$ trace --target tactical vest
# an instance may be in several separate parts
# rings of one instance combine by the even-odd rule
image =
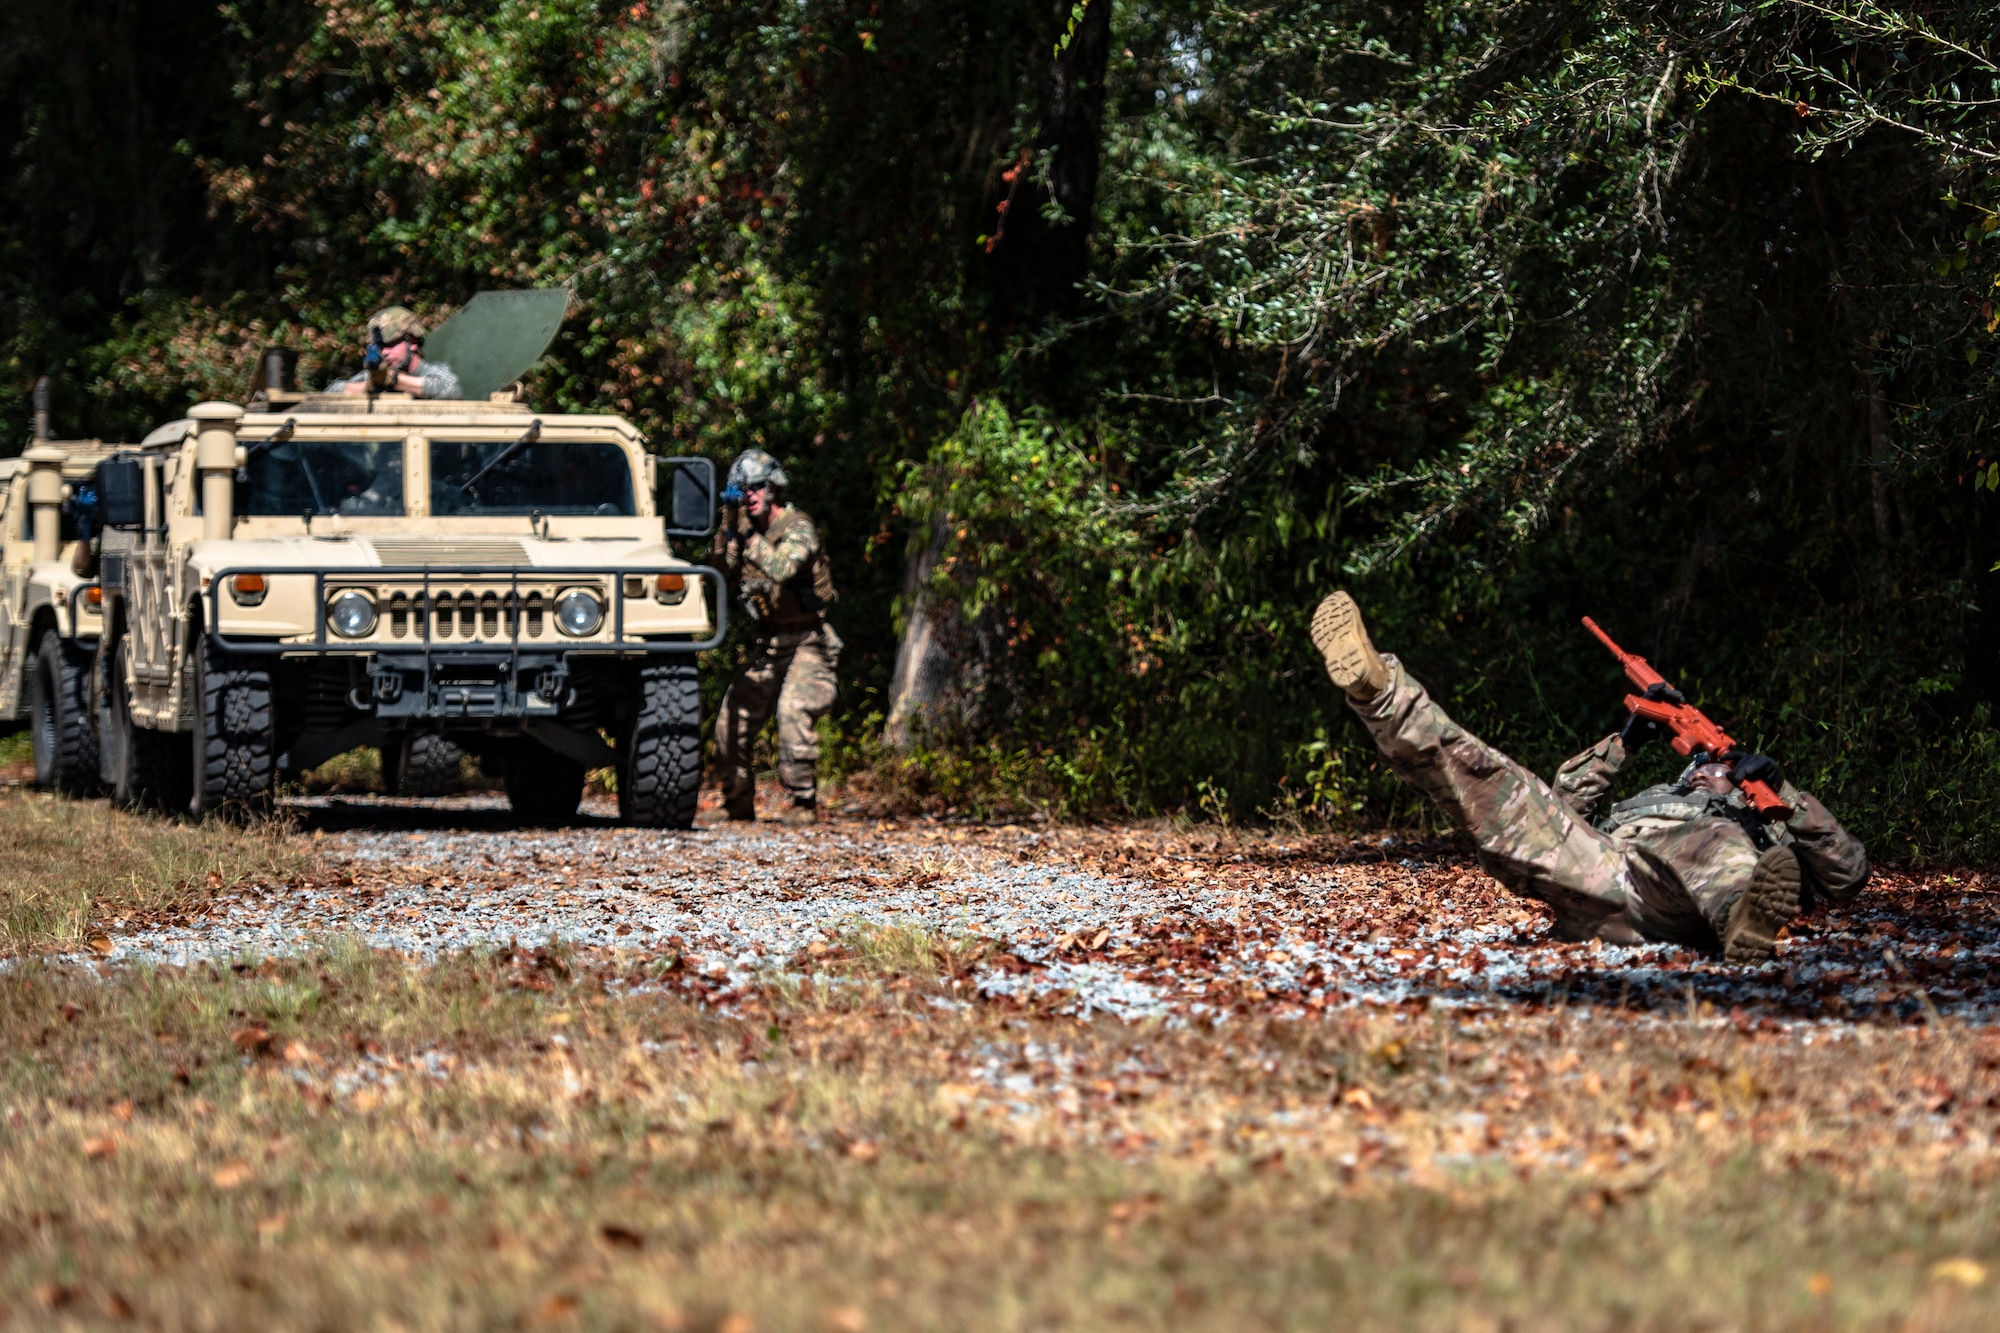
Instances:
[[[1706,817],[1728,818],[1743,827],[1760,850],[1780,842],[1790,842],[1789,835],[1782,825],[1768,824],[1746,804],[1678,783],[1656,785],[1613,805],[1605,817],[1597,821],[1596,828],[1608,834],[1645,818],[1689,822]]]
[[[824,544],[815,528],[812,555],[786,582],[770,585],[774,590],[760,623],[771,632],[786,632],[813,627],[822,622],[829,604],[837,597]],[[812,525],[809,517],[795,507],[787,507],[786,512],[775,521],[765,535],[766,541],[777,545],[798,524]]]

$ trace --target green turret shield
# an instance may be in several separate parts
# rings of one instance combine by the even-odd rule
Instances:
[[[423,357],[449,365],[458,378],[465,399],[484,399],[519,379],[548,349],[564,317],[569,299],[568,289],[535,289],[519,291],[485,291],[477,293],[463,308],[424,339]]]

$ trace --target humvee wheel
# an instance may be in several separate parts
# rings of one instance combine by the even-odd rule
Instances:
[[[511,809],[525,821],[540,823],[563,823],[574,817],[580,805],[587,773],[581,763],[556,753],[533,741],[522,738],[511,750],[506,759],[504,783]]]
[[[89,794],[98,784],[97,738],[90,707],[90,659],[50,631],[39,639],[28,673],[28,709],[36,782],[42,788],[77,795]]]
[[[191,655],[195,724],[192,739],[192,791],[187,810],[195,818],[213,812],[239,818],[267,815],[273,802],[276,770],[274,706],[268,666],[258,659],[215,651],[198,627]]]
[[[701,729],[702,711],[697,668],[691,659],[646,664],[638,672],[639,709],[628,732],[619,738],[618,804],[622,821],[637,826],[684,829],[693,827],[702,772]]]
[[[102,722],[102,743],[106,748],[106,771],[114,802],[122,807],[175,810],[186,806],[188,777],[187,736],[138,727],[132,716],[126,682],[128,641],[120,637],[110,663]]]
[[[382,748],[382,784],[389,795],[426,797],[451,794],[459,790],[461,765],[464,752],[458,744],[440,735],[423,734],[409,738],[406,745],[391,742]]]

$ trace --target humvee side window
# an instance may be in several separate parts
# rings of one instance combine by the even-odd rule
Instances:
[[[236,483],[235,502],[237,514],[296,517],[306,512],[360,516],[404,514],[403,441],[370,441],[291,440],[260,450],[252,441],[246,481]]]
[[[627,452],[617,444],[606,442],[569,443],[537,441],[522,448],[476,481],[469,493],[465,486],[513,442],[504,440],[471,442],[432,439],[429,444],[431,471],[431,510],[434,515],[526,515],[535,511],[554,516],[632,516],[636,513],[631,463]]]

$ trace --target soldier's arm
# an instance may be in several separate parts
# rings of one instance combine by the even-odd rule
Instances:
[[[1628,757],[1621,735],[1613,733],[1565,762],[1556,773],[1553,786],[1559,797],[1579,817],[1588,819],[1595,806],[1609,789]]]
[[[773,584],[784,584],[809,564],[817,546],[816,532],[810,522],[801,517],[789,523],[777,542],[772,542],[766,534],[754,534],[745,545],[745,559],[757,566]]]
[[[1787,824],[1797,855],[1819,894],[1832,903],[1845,904],[1856,896],[1870,875],[1870,864],[1863,844],[1844,828],[1818,799],[1785,781],[1779,794],[1795,812]]]
[[[427,361],[422,364],[420,397],[429,400],[455,400],[462,398],[462,389],[459,379],[448,364]]]

